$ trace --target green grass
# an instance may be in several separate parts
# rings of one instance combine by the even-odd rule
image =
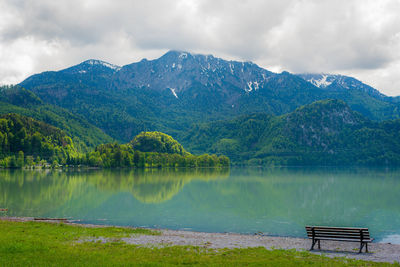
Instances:
[[[231,249],[214,250],[200,247],[180,246],[158,247],[141,247],[120,242],[119,238],[137,234],[159,235],[159,232],[145,229],[135,229],[111,227],[91,228],[61,224],[56,224],[32,222],[12,222],[0,220],[0,266],[140,266],[164,266],[187,265],[214,266],[256,266],[260,265],[265,266],[387,266],[391,264],[377,263],[339,258],[329,258],[312,254],[308,252],[298,252],[294,250],[267,250],[263,248]],[[93,242],[76,242],[78,241],[98,237],[104,237],[114,241],[109,243]]]

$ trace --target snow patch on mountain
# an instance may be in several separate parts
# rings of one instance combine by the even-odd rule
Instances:
[[[111,64],[107,62],[106,62],[99,60],[92,59],[88,60],[82,63],[85,63],[83,64],[94,65],[101,65],[108,68],[118,71],[122,68],[121,67],[116,65]]]
[[[234,69],[233,71],[234,65],[231,63],[229,63],[229,65],[230,71],[233,76],[234,73]]]
[[[184,59],[187,58],[188,54],[185,52],[181,52],[179,56],[180,59]]]
[[[387,97],[381,93],[376,89],[360,81],[355,78],[337,74],[317,74],[307,73],[305,74],[298,74],[298,76],[305,80],[322,89],[327,89],[338,90],[342,89],[349,90],[355,90],[365,92],[372,96],[382,99],[384,99]]]
[[[174,88],[169,88],[174,96],[178,99],[178,97],[176,93],[176,89]]]
[[[253,90],[258,90],[259,88],[259,83],[256,81],[250,81],[248,82],[247,83],[247,87],[245,89],[246,92],[251,92]]]
[[[327,81],[328,75],[324,75],[324,73],[320,79],[312,78],[308,80],[307,81],[320,88],[325,88],[333,83],[331,82],[333,81]]]

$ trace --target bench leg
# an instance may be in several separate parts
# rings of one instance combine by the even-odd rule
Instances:
[[[312,241],[312,245],[310,250],[314,250],[314,247],[318,240],[313,239]]]
[[[366,251],[367,254],[368,252],[368,243],[365,243]]]
[[[317,242],[318,242],[318,249],[321,249],[320,244],[320,240],[314,240],[316,239],[312,240],[312,245],[310,250],[314,250],[314,247]]]
[[[362,253],[362,248],[364,247],[364,243],[362,242],[360,242],[360,248],[359,253]]]

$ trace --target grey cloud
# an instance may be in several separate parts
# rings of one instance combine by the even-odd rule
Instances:
[[[13,9],[18,11],[18,19],[23,21],[7,28],[2,35],[14,38],[21,38],[27,36],[33,36],[39,39],[50,40],[54,39],[61,40],[67,40],[78,45],[83,45],[89,43],[93,43],[101,41],[103,37],[109,33],[113,26],[113,19],[106,14],[109,14],[107,6],[102,9],[87,10],[82,4],[82,1],[73,0],[63,1],[56,1],[42,0],[40,1],[26,0],[17,2],[17,4],[9,4]]]
[[[366,20],[367,15],[357,7],[369,3],[362,1],[308,1],[307,4],[297,6],[293,11],[299,15],[292,14],[274,36],[277,40],[272,45],[272,50],[280,51],[280,55],[276,58],[280,63],[296,71],[316,71],[320,69],[330,70],[356,68],[375,68],[383,66],[393,60],[393,53],[394,45],[389,42],[393,34],[400,32],[400,22],[398,17],[385,21],[382,29],[376,30],[375,24],[380,21]],[[386,13],[397,12],[386,7]],[[396,7],[399,13],[400,8]],[[385,12],[380,15],[385,16]]]

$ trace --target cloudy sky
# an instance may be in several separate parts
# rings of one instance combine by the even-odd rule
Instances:
[[[296,73],[309,72],[339,73],[353,76],[389,95],[400,95],[400,0],[194,0],[41,0],[0,0],[0,84],[17,83],[32,74],[47,70],[58,70],[91,58],[101,59],[119,65],[129,64],[144,58],[153,59],[172,49],[210,54],[227,59],[252,61],[265,68],[277,72],[284,70]]]

